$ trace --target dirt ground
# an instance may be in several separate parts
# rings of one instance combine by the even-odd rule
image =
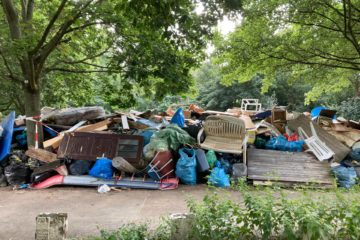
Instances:
[[[197,199],[201,199],[207,189],[205,185],[188,186],[180,185],[178,189],[165,191],[155,190],[130,190],[114,191],[104,194],[99,194],[94,187],[54,187],[42,190],[19,190],[13,191],[11,187],[0,188],[0,239],[5,240],[9,239],[18,240],[34,239],[35,233],[35,217],[41,213],[48,213],[59,212],[68,213],[68,220],[69,224],[68,235],[72,237],[95,236],[99,236],[99,229],[115,229],[125,223],[134,222],[142,222],[149,221],[150,225],[159,222],[159,216],[166,216],[172,213],[180,213],[187,212],[186,200],[190,194]]]

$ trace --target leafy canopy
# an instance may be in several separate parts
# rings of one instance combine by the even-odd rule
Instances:
[[[2,0],[0,10],[0,90],[3,97],[8,90],[12,92],[0,103],[2,109],[16,108],[23,113],[24,100],[19,90],[6,87],[8,83],[17,84],[18,88],[30,87],[41,90],[43,105],[63,106],[69,102],[79,105],[94,101],[96,96],[113,106],[120,107],[130,106],[135,103],[136,95],[156,95],[159,99],[168,94],[187,93],[192,83],[190,69],[197,66],[205,57],[203,50],[213,33],[213,25],[226,14],[232,14],[241,7],[240,1],[228,0],[155,0],[125,1],[99,0],[24,0],[20,1]],[[203,4],[204,12],[198,15],[195,10],[198,4]],[[18,100],[9,95],[18,95]]]
[[[360,29],[360,1],[356,0],[352,1],[348,0],[341,1],[325,0],[273,0],[267,1],[247,0],[243,2],[244,11],[242,24],[226,40],[219,36],[216,42],[217,49],[216,54],[217,58],[216,63],[221,65],[221,70],[224,75],[222,83],[229,86],[235,81],[243,82],[248,81],[257,74],[261,73],[265,75],[262,88],[263,92],[267,91],[278,73],[282,72],[291,74],[293,82],[301,79],[314,86],[306,96],[306,102],[317,99],[325,92],[339,92],[350,85],[355,88],[354,94],[358,95],[359,81],[355,78],[360,70],[360,49],[359,45]]]

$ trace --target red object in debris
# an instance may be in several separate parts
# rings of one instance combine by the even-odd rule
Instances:
[[[157,152],[152,162],[152,165],[156,165],[156,168],[159,169],[159,174],[160,172],[161,176],[165,176],[169,178],[171,178],[175,177],[174,171],[175,167],[175,162],[174,162],[172,154],[170,150],[168,150],[164,152]]]
[[[63,183],[64,181],[64,176],[60,175],[56,175],[54,176],[49,178],[42,182],[37,184],[33,183],[30,187],[30,188],[37,189],[41,189],[50,187],[54,185],[58,185]]]
[[[293,136],[288,136],[288,134],[284,133],[286,134],[283,134],[287,139],[289,142],[294,141],[299,141],[297,133],[294,132],[292,135]]]
[[[180,178],[165,178],[161,180],[161,182],[160,189],[163,190],[167,190],[176,189],[178,187],[179,179]]]

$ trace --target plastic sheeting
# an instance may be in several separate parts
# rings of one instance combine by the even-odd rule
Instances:
[[[152,159],[154,156],[154,152],[162,152],[166,151],[170,149],[175,150],[179,149],[181,145],[184,145],[188,143],[192,143],[195,142],[195,139],[191,137],[188,133],[180,128],[175,124],[172,124],[167,127],[155,133],[151,138],[147,148],[146,157],[148,159]]]
[[[3,129],[2,136],[1,134],[0,141],[0,163],[10,152],[11,144],[13,133],[13,128],[15,116],[15,111],[12,111],[0,124],[0,125]]]

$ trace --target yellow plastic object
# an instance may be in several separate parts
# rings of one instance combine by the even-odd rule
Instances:
[[[248,143],[254,144],[253,143],[255,142],[256,136],[256,129],[251,129],[246,131],[247,133],[248,139]]]

